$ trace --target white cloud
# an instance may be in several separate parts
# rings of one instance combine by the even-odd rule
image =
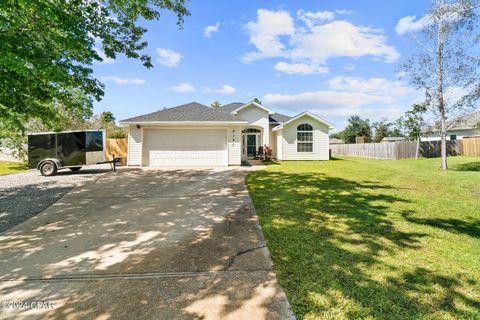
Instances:
[[[322,22],[334,20],[335,16],[335,13],[331,11],[321,11],[313,12],[301,10],[297,10],[297,17],[301,20],[310,28],[311,28],[318,24]]]
[[[245,26],[250,36],[250,43],[254,45],[259,51],[246,53],[242,59],[243,62],[248,63],[261,59],[269,57],[274,57],[283,56],[283,52],[286,46],[279,40],[280,36],[284,36],[293,35],[294,31],[294,23],[293,19],[287,11],[271,11],[263,9],[259,9],[257,12],[257,22],[248,22]]]
[[[294,63],[278,62],[274,67],[274,69],[280,72],[288,74],[299,74],[303,75],[314,74],[325,74],[329,72],[329,67],[311,65],[304,63]]]
[[[417,20],[416,21],[416,16],[407,16],[400,19],[397,24],[395,28],[396,33],[400,35],[402,35],[409,32],[414,32],[419,30],[432,23],[432,19],[427,15]]]
[[[157,55],[158,53],[157,61],[161,64],[168,67],[177,67],[181,60],[183,56],[179,53],[172,50],[171,49],[157,48]]]
[[[402,81],[390,81],[384,78],[377,78],[365,79],[359,78],[338,76],[329,79],[327,83],[329,87],[334,90],[345,91],[368,93],[380,94],[384,96],[398,97],[414,93],[415,90]]]
[[[307,110],[333,121],[337,122],[345,119],[353,115],[358,115],[375,120],[383,118],[392,119],[398,118],[403,112],[401,107],[387,104],[382,96],[358,92],[342,92],[331,90],[319,90],[290,95],[280,94],[268,94],[261,98],[265,104],[275,107],[300,112]]]
[[[216,91],[216,92],[224,94],[233,94],[236,90],[235,88],[229,85],[223,85],[221,89],[217,90]]]
[[[369,103],[382,101],[382,97],[363,93],[347,92],[340,92],[332,90],[322,90],[318,91],[310,91],[292,95],[280,94],[266,94],[263,98],[266,104],[272,104],[293,107],[299,111],[306,108],[334,108],[357,107]]]
[[[181,93],[193,92],[196,90],[194,86],[188,83],[180,83],[176,85],[171,87],[170,89],[173,91]]]
[[[224,84],[221,88],[217,89],[206,88],[205,91],[210,93],[212,92],[224,94],[232,94],[236,92],[236,88],[232,86]]]
[[[395,74],[398,80],[399,79],[405,79],[409,74],[408,72],[404,71],[399,71]]]
[[[379,30],[368,27],[356,26],[347,21],[337,20],[326,24],[317,26],[313,28],[308,32],[295,34],[291,40],[293,48],[291,57],[299,59],[303,58],[320,63],[326,63],[329,59],[337,57],[346,57],[357,58],[368,55],[383,59],[386,63],[392,63],[398,60],[400,55],[394,47],[385,44],[386,38]]]
[[[204,37],[210,38],[211,37],[213,33],[215,33],[219,31],[220,23],[218,22],[217,21],[215,25],[211,25],[207,26],[204,30]]]
[[[339,9],[335,10],[335,13],[341,15],[346,15],[348,16],[356,14],[357,12],[353,10],[343,9]]]
[[[96,63],[101,64],[111,64],[115,63],[115,59],[110,58],[106,56],[104,52],[99,48],[95,47],[94,49],[98,55],[102,60],[103,61],[96,61]]]
[[[120,85],[127,84],[133,84],[140,85],[145,83],[145,81],[144,79],[132,78],[122,78],[115,76],[104,76],[100,78],[102,79],[101,80],[105,82],[112,82],[116,84],[122,84]]]
[[[350,116],[356,114],[376,120],[384,117],[391,120],[397,118],[403,113],[403,109],[414,101],[418,100],[419,94],[402,81],[391,81],[381,78],[364,79],[360,78],[342,77],[333,77],[326,82],[326,89],[314,91],[301,92],[296,94],[284,94],[278,93],[265,95],[262,99],[266,104],[274,107],[300,112],[304,110],[308,110],[325,117],[331,118],[334,121],[341,121]]]
[[[243,62],[248,63],[267,58],[281,58],[288,59],[295,64],[318,65],[325,65],[329,59],[340,57],[358,58],[365,56],[372,56],[388,63],[392,63],[398,60],[400,55],[394,47],[386,44],[387,39],[381,30],[370,27],[358,26],[344,20],[335,20],[335,13],[328,11],[310,12],[298,11],[298,19],[304,22],[304,26],[295,26],[294,20],[288,11],[272,11],[260,8],[257,12],[257,20],[247,23],[245,27],[250,37],[250,43],[256,47],[256,51],[248,52],[241,57]]]

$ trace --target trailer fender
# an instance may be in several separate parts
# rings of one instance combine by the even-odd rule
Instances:
[[[47,161],[51,161],[56,164],[57,169],[61,168],[62,166],[61,162],[57,159],[55,158],[48,158],[41,160],[37,165],[36,169],[39,171],[43,163],[45,163]]]

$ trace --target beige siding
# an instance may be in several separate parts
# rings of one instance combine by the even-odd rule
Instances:
[[[127,164],[130,166],[137,166],[141,165],[142,153],[142,129],[137,129],[136,127],[130,126],[128,136],[128,159]]]
[[[261,127],[263,132],[262,141],[259,142],[260,145],[263,145],[269,142],[269,135],[270,131],[269,124],[269,116],[268,112],[253,105],[249,106],[244,109],[239,111],[237,115],[239,118],[245,121],[249,121],[247,126],[256,126]]]
[[[480,129],[468,129],[464,130],[451,130],[447,131],[447,140],[450,140],[450,136],[452,135],[456,135],[457,140],[460,140],[464,138],[464,137],[480,135]],[[440,141],[441,139],[440,135],[437,133],[432,133],[432,134],[424,136],[422,136],[421,140],[424,141]]]
[[[279,160],[283,160],[283,133],[282,131],[284,130],[279,130],[275,132],[276,136],[277,144],[276,142],[277,147],[276,158]]]
[[[282,160],[329,160],[329,136],[328,134],[329,130],[327,126],[315,120],[307,115],[306,115],[288,124],[282,129]],[[297,126],[303,123],[307,123],[313,126],[314,131],[313,138],[313,152],[297,152]]]
[[[227,140],[228,147],[228,165],[240,165],[241,163],[241,137],[242,139],[241,127],[234,127],[232,128],[228,128],[228,135],[227,133],[228,141]]]

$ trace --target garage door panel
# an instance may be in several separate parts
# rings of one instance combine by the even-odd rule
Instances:
[[[144,165],[161,166],[167,166],[171,165],[186,166],[193,165],[202,166],[227,165],[227,150],[226,133],[225,129],[205,130],[158,129],[160,130],[145,130],[144,135]]]

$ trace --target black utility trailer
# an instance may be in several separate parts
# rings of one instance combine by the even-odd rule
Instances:
[[[69,169],[73,171],[78,171],[82,166],[87,165],[105,163],[115,163],[115,161],[105,161],[105,148],[106,144],[105,137],[105,132],[102,130],[87,130],[83,131],[74,131],[39,133],[28,134],[28,164],[31,169],[36,168],[45,176],[51,176],[56,174],[58,170],[65,169]]]

